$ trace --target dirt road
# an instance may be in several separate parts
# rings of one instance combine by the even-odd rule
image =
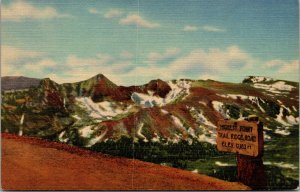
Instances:
[[[97,153],[60,143],[50,142],[44,140],[33,138],[20,137],[8,134],[2,134],[2,170],[1,181],[3,190],[243,190],[249,188],[241,184],[228,182],[183,170],[172,168],[135,160],[110,156]]]

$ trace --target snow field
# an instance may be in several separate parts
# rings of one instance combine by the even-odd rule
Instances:
[[[178,81],[175,82],[177,83],[168,82],[168,84],[171,88],[170,92],[167,94],[165,98],[158,97],[153,95],[153,92],[149,91],[148,90],[148,94],[134,92],[131,97],[131,98],[136,104],[140,105],[145,108],[147,108],[157,106],[161,107],[176,100],[178,98],[189,95],[190,94],[189,89],[191,85],[191,82],[182,80]]]
[[[112,119],[111,118],[121,114],[127,113],[132,106],[128,106],[125,110],[121,108],[121,105],[114,102],[105,101],[97,103],[93,102],[91,98],[89,97],[77,97],[76,100],[82,108],[86,109],[89,114],[90,117],[100,120],[108,119]]]

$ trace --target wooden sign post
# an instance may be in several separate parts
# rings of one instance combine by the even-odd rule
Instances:
[[[263,136],[263,125],[258,120],[258,118],[249,118],[249,119],[240,121],[228,120],[221,120],[218,122],[217,133],[217,148],[219,151],[235,153],[237,154],[237,176],[239,181],[249,186],[253,189],[266,189],[267,183],[266,176],[262,159],[263,153],[263,147],[264,143]]]

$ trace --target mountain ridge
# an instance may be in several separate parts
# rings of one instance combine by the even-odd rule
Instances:
[[[218,81],[206,80],[195,80],[183,79],[166,82],[159,79],[150,81],[149,83],[139,86],[118,86],[112,82],[102,74],[98,74],[86,80],[73,83],[67,83],[59,84],[49,78],[39,79],[39,87],[31,87],[40,95],[39,98],[32,96],[36,101],[29,104],[42,105],[45,107],[55,108],[62,111],[67,109],[66,105],[83,109],[88,113],[95,113],[94,116],[100,117],[101,110],[110,110],[114,111],[118,108],[119,112],[130,106],[132,109],[126,112],[128,116],[133,115],[139,116],[139,113],[133,112],[137,110],[145,111],[151,120],[157,118],[152,113],[164,115],[165,112],[158,113],[159,109],[174,111],[180,110],[185,112],[183,119],[187,118],[192,127],[197,124],[187,112],[191,114],[196,103],[192,101],[198,101],[197,108],[202,113],[206,113],[206,120],[216,125],[216,118],[225,118],[228,109],[235,118],[239,118],[236,113],[239,105],[243,105],[249,102],[255,107],[252,112],[266,112],[274,118],[281,113],[287,114],[288,113],[294,114],[294,118],[299,113],[296,106],[298,98],[297,92],[299,84],[295,82],[276,80],[270,78],[254,76],[250,76],[245,78],[242,83],[223,83]],[[108,109],[99,108],[96,103],[101,103],[109,105],[113,104],[116,108],[111,108],[111,106],[103,106]],[[269,97],[272,94],[278,96],[280,100],[275,100]],[[292,104],[289,109],[278,107],[282,105]],[[171,116],[174,122],[180,122],[177,117]],[[291,94],[295,97],[291,99],[286,97],[286,94]],[[4,108],[11,105],[4,100]],[[228,102],[229,108],[224,107],[224,102]],[[242,110],[243,114],[248,110]],[[275,110],[274,114],[272,114],[272,110]],[[12,98],[16,95],[11,94]],[[174,125],[176,128],[181,126]],[[15,77],[10,79],[14,81]],[[189,110],[187,106],[191,105]],[[26,89],[24,93],[26,96]]]
[[[32,80],[36,80],[38,83],[44,79],[48,79],[60,85],[77,84],[82,84],[87,83],[90,81],[95,81],[95,82],[100,79],[105,79],[103,80],[114,86],[129,87],[136,87],[151,84],[151,82],[157,82],[155,81],[161,82],[165,82],[164,80],[158,79],[151,80],[147,83],[142,85],[129,85],[131,86],[118,85],[109,80],[104,74],[100,73],[98,74],[91,77],[91,78],[71,83],[58,83],[48,77],[42,78],[37,78],[22,76],[2,76],[1,78],[2,90],[7,90],[6,85],[8,81],[15,81],[19,79],[23,80],[25,79]],[[299,82],[292,81],[280,79],[276,79],[269,77],[248,75],[250,76],[245,76],[245,78],[240,82],[243,83],[259,83],[257,82],[265,83],[277,81],[283,81],[289,83],[294,83],[299,84]],[[203,79],[193,79],[182,78],[177,80],[197,81],[201,80]],[[210,81],[221,82],[212,79],[209,79],[205,80],[202,81]],[[26,88],[30,88],[30,84],[29,86],[28,84]],[[175,79],[171,80],[168,81],[175,81]],[[21,82],[17,82],[16,85],[17,85]],[[238,83],[232,83],[235,84],[240,84]],[[226,83],[230,83],[232,82],[228,82]]]

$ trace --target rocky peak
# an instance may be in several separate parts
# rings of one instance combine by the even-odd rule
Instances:
[[[154,94],[159,96],[161,97],[165,97],[169,92],[170,90],[171,92],[171,87],[165,82],[160,79],[156,79],[158,80],[152,80],[147,84],[146,89],[154,92]]]
[[[246,83],[264,83],[269,82],[275,80],[269,77],[259,76],[249,76],[247,77],[241,82]]]

